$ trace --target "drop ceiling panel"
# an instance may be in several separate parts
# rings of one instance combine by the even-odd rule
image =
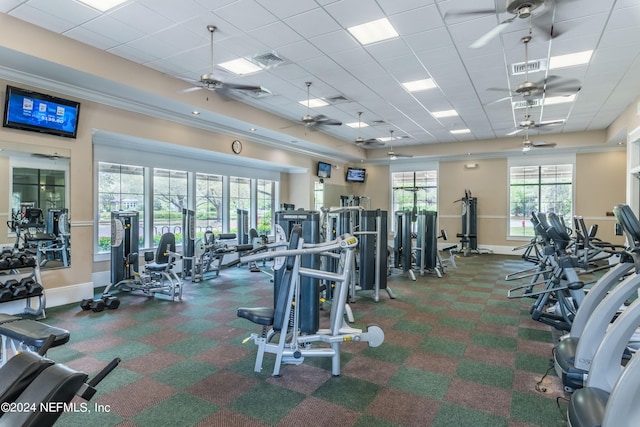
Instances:
[[[208,9],[197,2],[193,0],[181,0],[177,2],[173,0],[141,0],[141,3],[154,10],[166,18],[174,22],[181,22],[189,19],[195,16],[208,14]]]
[[[325,9],[342,27],[347,28],[383,18],[385,16],[375,0],[360,0],[356,1],[346,0],[341,0],[326,6]]]
[[[76,26],[76,24],[66,19],[60,18],[42,10],[25,4],[23,4],[11,12],[11,15],[30,23],[36,24],[42,27],[57,33],[62,33]]]
[[[338,23],[325,11],[319,8],[307,12],[284,19],[284,22],[301,35],[306,38],[309,38],[336,31],[342,29]]]
[[[303,13],[318,7],[318,4],[313,0],[280,0],[276,1],[268,0],[259,0],[258,2],[270,11],[274,15],[280,19],[284,19],[291,16]]]
[[[236,27],[243,31],[247,32],[274,22],[278,19],[254,0],[239,0],[235,2],[216,10],[216,14],[229,22],[233,22]]]

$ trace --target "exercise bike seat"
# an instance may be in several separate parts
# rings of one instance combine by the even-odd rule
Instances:
[[[6,364],[0,370],[0,403],[14,402],[17,398],[42,371],[54,364],[54,362],[36,353],[28,352],[22,352],[8,360]]]

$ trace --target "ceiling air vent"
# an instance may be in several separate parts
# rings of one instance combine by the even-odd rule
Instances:
[[[525,74],[528,65],[528,72],[530,73],[534,72],[543,71],[547,69],[547,63],[546,59],[540,59],[538,60],[532,60],[528,62],[514,63],[511,67],[511,71],[512,75],[520,75]]]
[[[338,96],[328,97],[330,98],[325,98],[326,101],[332,104],[337,104],[341,103],[350,102],[350,100],[344,96],[342,95],[336,95]]]
[[[267,69],[275,67],[285,62],[283,58],[279,57],[275,51],[256,55],[252,57],[252,61],[258,64],[264,68]]]
[[[528,106],[529,108],[541,106],[542,104],[542,99],[540,98],[536,98],[534,99],[528,99],[516,101],[515,100],[512,104],[513,109],[524,109]]]

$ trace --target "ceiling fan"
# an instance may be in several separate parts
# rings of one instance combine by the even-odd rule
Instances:
[[[551,8],[553,4],[553,0],[506,0],[506,4],[504,8],[487,9],[482,9],[466,11],[447,11],[445,15],[461,16],[468,15],[475,15],[494,14],[507,12],[514,16],[502,21],[495,27],[487,33],[482,36],[470,45],[471,48],[479,48],[484,46],[497,36],[518,18],[530,20],[530,25],[536,25],[532,20],[533,16],[537,16],[541,15]],[[548,34],[552,37],[558,35],[557,31],[554,35],[553,26],[550,31],[543,29],[544,34]]]
[[[581,86],[566,86],[578,80],[559,80],[561,77],[553,75],[547,77],[537,82],[530,82],[528,78],[529,63],[528,52],[528,45],[532,38],[530,27],[528,36],[520,38],[525,47],[525,59],[524,63],[525,75],[525,79],[523,83],[518,84],[514,90],[502,88],[489,88],[486,90],[495,91],[507,91],[511,92],[509,96],[493,101],[486,105],[490,105],[509,100],[515,96],[521,96],[527,100],[532,97],[552,94],[560,96],[566,95],[567,96],[580,90]]]
[[[371,138],[367,139],[363,138],[360,134],[361,124],[361,118],[362,112],[358,112],[358,137],[354,141],[356,145],[368,147],[380,147],[385,144],[376,138]]]
[[[212,25],[205,26],[210,33],[211,40],[210,47],[210,52],[211,72],[207,73],[201,75],[197,86],[183,90],[182,93],[190,92],[205,89],[215,91],[226,91],[233,90],[250,92],[254,92],[258,94],[270,93],[269,90],[260,86],[249,85],[230,83],[226,83],[216,79],[214,75],[213,43],[213,35],[217,28],[216,26]]]
[[[552,143],[539,141],[531,141],[529,138],[528,131],[526,131],[525,136],[523,139],[522,147],[522,151],[525,153],[529,151],[533,148],[552,148],[556,146],[556,143]]]
[[[341,126],[343,122],[333,119],[329,118],[324,115],[318,115],[314,116],[310,115],[310,90],[311,82],[306,82],[307,92],[307,114],[301,118],[301,122],[307,127],[314,127],[322,125],[326,125]]]
[[[515,135],[523,131],[527,132],[531,129],[541,128],[551,126],[561,125],[565,123],[565,119],[546,121],[538,123],[533,120],[529,114],[529,107],[527,104],[525,112],[524,120],[517,123],[517,129],[507,134],[509,136]]]
[[[412,158],[413,156],[414,155],[407,154],[397,153],[393,150],[393,146],[391,145],[390,144],[390,149],[387,153],[388,156],[390,160],[395,160],[399,158]],[[390,136],[389,140],[390,142],[394,140],[393,133],[394,132],[391,128],[390,132]]]

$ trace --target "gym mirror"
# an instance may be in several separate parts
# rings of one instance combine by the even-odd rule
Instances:
[[[0,233],[0,244],[3,249],[18,249],[28,251],[35,254],[41,269],[70,267],[71,258],[70,213],[68,208],[69,202],[68,183],[70,156],[69,150],[57,150],[51,147],[44,147],[0,141],[0,173],[5,184],[0,187],[0,214],[6,226],[5,232]]]

